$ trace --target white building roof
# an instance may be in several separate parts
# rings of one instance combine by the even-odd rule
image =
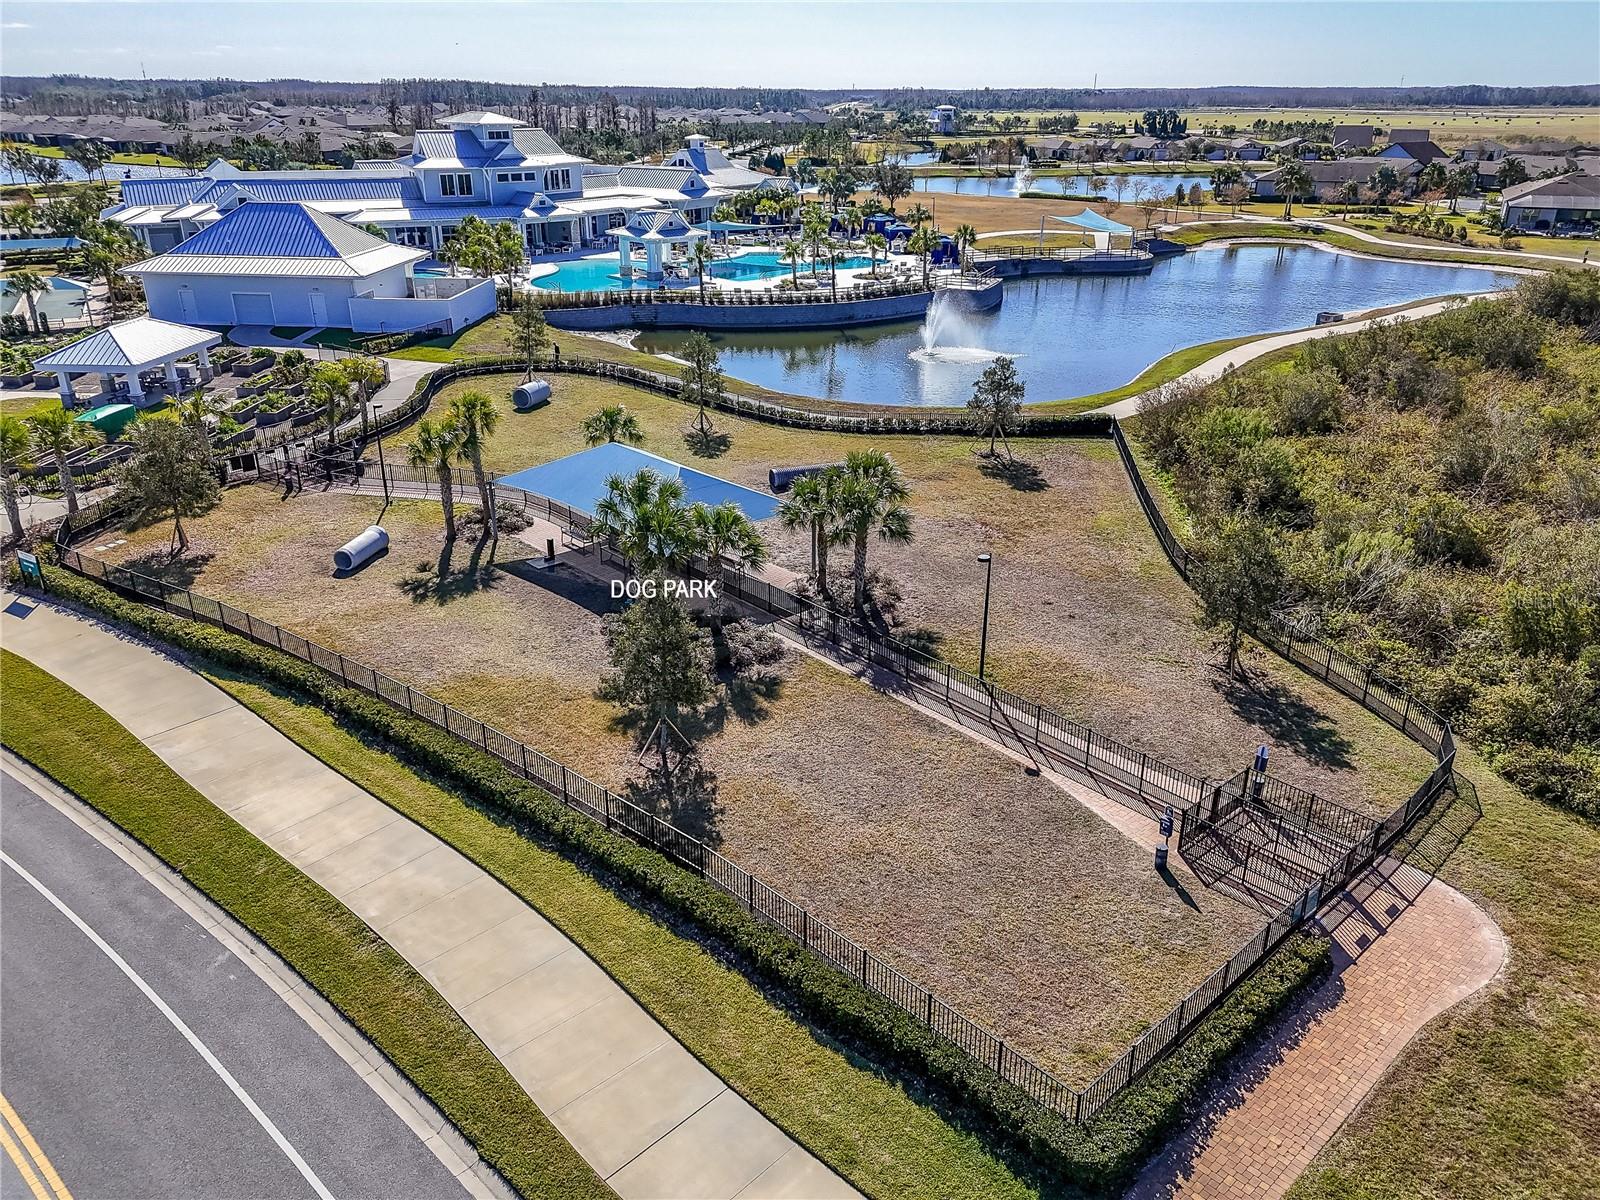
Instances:
[[[211,331],[145,317],[141,317],[113,325],[62,347],[33,361],[38,370],[67,369],[80,371],[141,369],[220,344],[223,335]]]

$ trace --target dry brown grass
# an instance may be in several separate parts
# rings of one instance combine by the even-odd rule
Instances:
[[[1189,903],[1151,871],[1147,851],[1008,758],[807,656],[792,653],[769,688],[740,692],[704,715],[696,740],[712,785],[669,814],[1025,1051],[1080,1083],[1227,956],[1260,918],[1187,878]],[[913,486],[916,542],[872,551],[904,591],[905,621],[943,633],[947,655],[973,661],[982,581],[973,555],[983,547],[997,555],[989,663],[999,680],[1180,765],[1217,776],[1239,769],[1261,739],[1278,745],[1277,773],[1349,801],[1397,796],[1425,763],[1373,720],[1285,668],[1262,667],[1262,688],[1282,689],[1254,715],[1220,692],[1189,595],[1160,557],[1107,442],[1033,441],[1020,448],[1038,477],[1021,487],[991,476],[967,439],[881,438]],[[516,565],[526,548],[503,541],[500,571],[472,570],[470,544],[457,544],[446,561],[436,505],[405,500],[382,514],[394,548],[349,579],[331,578],[331,550],[379,515],[381,499],[313,493],[285,501],[267,488],[238,488],[193,528],[194,555],[178,565],[146,564],[388,671],[619,789],[635,774],[635,741],[615,708],[593,696],[606,657],[598,618],[610,601],[574,571],[535,572]],[[605,403],[624,402],[640,417],[649,450],[688,462],[689,409],[606,381],[556,376],[554,403],[532,414],[506,412],[487,456],[495,470],[514,470],[581,449],[578,421]],[[750,486],[764,486],[767,467],[838,460],[862,441],[718,417],[732,446],[704,468]],[[166,547],[165,528],[135,533],[107,556],[132,560]],[[803,570],[804,539],[778,529],[770,535],[779,562]],[[510,392],[512,375],[471,380],[495,396]],[[1328,759],[1344,738],[1346,764]]]

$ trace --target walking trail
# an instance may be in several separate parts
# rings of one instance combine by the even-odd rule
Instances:
[[[1365,1100],[1411,1040],[1433,1019],[1491,983],[1505,962],[1506,948],[1499,927],[1461,892],[1390,859],[1372,869],[1325,909],[1319,921],[1335,940],[1331,978],[1295,1004],[1212,1092],[1197,1115],[1144,1170],[1126,1200],[1273,1200],[1284,1195],[1324,1145]]]
[[[610,977],[536,911],[465,857],[329,768],[202,677],[145,646],[62,609],[0,592],[0,626],[5,646],[53,674],[108,712],[190,784],[343,902],[405,957],[467,1021],[562,1133],[624,1200],[812,1198],[855,1197],[856,1191],[771,1123],[682,1047]]]

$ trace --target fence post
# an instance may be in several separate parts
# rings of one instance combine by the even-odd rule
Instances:
[[[520,751],[521,773],[525,779],[529,778],[529,774],[527,764],[527,747],[525,743],[518,743]]]

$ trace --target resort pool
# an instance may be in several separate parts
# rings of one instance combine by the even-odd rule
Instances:
[[[572,260],[558,264],[555,272],[532,280],[533,287],[567,292],[652,289],[662,286],[662,281],[646,281],[642,274],[636,274],[631,282],[618,275],[618,259],[614,253],[601,256]],[[729,281],[763,280],[790,274],[791,265],[780,259],[777,251],[751,251],[734,258],[716,261],[708,267],[708,277]],[[866,256],[854,256],[838,262],[839,269],[870,266],[871,259]],[[692,278],[687,285],[681,280],[664,281],[669,288],[696,285]],[[798,270],[803,273],[811,269],[808,261],[799,264]]]
[[[86,285],[66,278],[51,276],[46,278],[50,291],[34,294],[34,306],[38,313],[54,322],[83,320],[85,316],[89,290]],[[0,313],[30,316],[30,310],[24,297],[14,294],[4,279],[0,279]]]
[[[778,251],[751,251],[732,259],[712,263],[708,274],[720,279],[731,280],[767,279],[779,275],[789,275],[792,265],[781,258]],[[864,268],[870,266],[872,260],[866,255],[838,259],[837,269]],[[810,263],[807,259],[796,265],[797,272],[804,274],[810,270]],[[826,265],[818,265],[818,275],[826,271]]]
[[[1090,195],[1090,175],[1072,175],[1035,176],[1027,184],[1026,189],[1019,188],[1014,177],[919,176],[916,180],[916,191],[929,193],[1009,197],[1021,194],[1022,190],[1040,193]],[[1122,173],[1117,175],[1106,174],[1108,197],[1116,197],[1115,185],[1118,178],[1126,180],[1125,198],[1131,202],[1136,187],[1141,184],[1156,186],[1163,196],[1170,196],[1179,184],[1187,191],[1196,183],[1207,193],[1211,187],[1209,174]]]
[[[1306,245],[1252,245],[1203,249],[1159,262],[1149,276],[1101,277],[1045,276],[1007,282],[1003,306],[991,313],[969,314],[936,307],[925,321],[832,332],[711,333],[729,375],[781,391],[836,400],[902,405],[965,405],[977,377],[995,356],[1014,354],[1031,403],[1089,394],[1123,386],[1156,360],[1178,349],[1219,339],[1310,326],[1320,311],[1369,309],[1454,293],[1479,292],[1512,286],[1519,276],[1508,272],[1338,254]],[[651,352],[675,352],[687,335],[654,330],[638,335],[636,345]]]

